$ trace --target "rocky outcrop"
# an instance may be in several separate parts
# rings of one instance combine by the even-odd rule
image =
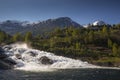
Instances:
[[[4,51],[0,46],[0,69],[9,69],[13,68],[16,63],[15,61],[10,58],[5,54],[4,55]]]
[[[40,63],[41,63],[45,65],[48,65],[53,64],[53,60],[52,60],[45,56],[43,56],[39,59]]]
[[[4,50],[0,47],[0,59],[3,59],[7,57],[8,56],[4,54]]]

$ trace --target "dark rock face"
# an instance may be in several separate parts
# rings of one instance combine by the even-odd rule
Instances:
[[[6,70],[7,69],[11,69],[12,67],[8,64],[1,60],[0,61],[0,69]]]
[[[17,64],[13,59],[9,58],[6,58],[2,60],[5,61],[3,62],[10,64],[8,65],[13,65]]]
[[[2,53],[0,53],[0,59],[3,59],[9,56],[5,55],[7,54]]]
[[[4,53],[4,51],[0,46],[0,53]]]
[[[3,70],[8,69],[9,69],[13,68],[16,63],[15,61],[10,58],[5,54],[4,55],[4,51],[0,46],[0,69],[5,69]]]
[[[42,56],[39,60],[42,64],[47,65],[53,64],[53,61],[47,57],[46,56]]]
[[[4,51],[0,46],[0,59],[3,59],[7,57],[6,53],[5,55],[4,52]]]

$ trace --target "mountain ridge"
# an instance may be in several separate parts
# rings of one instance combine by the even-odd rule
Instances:
[[[24,34],[29,31],[30,33],[31,31],[34,35],[42,33],[51,31],[55,29],[56,27],[61,28],[70,27],[70,26],[78,28],[82,28],[82,26],[76,22],[71,19],[72,18],[66,17],[61,17],[54,19],[50,19],[43,21],[35,23],[24,22],[16,21],[9,20],[2,22],[1,21],[0,28],[0,29],[11,35],[15,35],[13,34],[20,32],[18,33]]]

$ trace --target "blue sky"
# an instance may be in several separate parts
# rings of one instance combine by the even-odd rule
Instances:
[[[8,20],[12,20],[29,21],[41,21],[46,20],[50,18],[65,17],[69,17],[73,19],[75,21],[81,24],[85,24],[93,22],[97,20],[102,20],[106,22],[107,23],[113,24],[114,23],[120,23],[120,0],[0,0],[0,21]]]

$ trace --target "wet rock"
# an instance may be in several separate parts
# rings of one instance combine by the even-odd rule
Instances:
[[[4,51],[0,46],[0,53],[4,53]]]
[[[0,61],[0,69],[4,70],[9,69],[13,68],[8,64],[1,60]]]
[[[15,54],[15,57],[18,59],[22,59],[22,58],[21,54]]]
[[[3,58],[5,59],[0,59],[0,69],[10,69],[14,68],[14,65],[16,65],[16,62],[10,58]]]
[[[8,58],[3,59],[4,62],[12,66],[16,65],[17,64],[16,61],[12,60],[14,59]]]
[[[27,50],[24,49],[18,49],[18,53],[23,53]]]
[[[0,59],[2,59],[8,57],[5,53],[4,55],[5,52],[0,46]]]
[[[27,53],[31,55],[29,56],[35,57],[39,54],[34,53],[36,52],[31,51]]]
[[[39,60],[42,64],[46,65],[53,64],[53,61],[47,57],[46,56],[42,56]]]
[[[13,68],[16,63],[15,61],[10,58],[6,55],[4,50],[1,48],[0,49],[0,69],[9,69]]]
[[[5,55],[7,54],[2,53],[0,53],[0,59],[3,59],[9,56]]]
[[[6,51],[9,51],[12,47],[8,45],[7,45],[2,48]]]

